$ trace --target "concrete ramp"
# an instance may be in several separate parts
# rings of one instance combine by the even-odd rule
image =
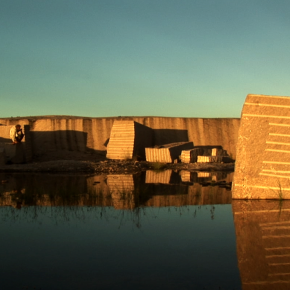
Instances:
[[[236,199],[290,199],[290,97],[269,96],[261,95],[248,95],[242,111],[241,122],[239,130],[237,147],[235,171],[232,190],[233,198]]]

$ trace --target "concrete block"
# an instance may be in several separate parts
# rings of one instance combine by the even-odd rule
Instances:
[[[198,156],[197,158],[197,162],[200,163],[218,163],[222,162],[222,156]]]
[[[243,108],[241,122],[238,137],[235,171],[232,189],[233,199],[290,199],[290,101],[290,97],[271,96],[259,95],[248,95]]]
[[[193,147],[193,142],[180,142],[176,143],[173,143],[160,146],[157,148],[147,148],[145,149],[146,155],[146,161],[151,162],[171,163],[175,160],[173,159],[178,159],[181,154],[182,151],[185,150],[192,149]]]
[[[212,148],[211,151],[211,156],[224,156],[226,154],[225,150],[224,150],[220,148]]]
[[[199,147],[191,149],[192,150],[183,150],[180,157],[182,163],[193,163],[197,162],[197,157],[200,156],[223,156],[227,154],[225,149],[224,151],[221,146],[214,148],[211,147],[213,146],[199,146]]]
[[[107,159],[118,159],[122,160],[127,159],[131,159],[135,157],[139,159],[145,159],[145,147],[153,146],[153,132],[151,128],[145,126],[131,120],[115,120],[111,132],[110,139],[107,148]]]

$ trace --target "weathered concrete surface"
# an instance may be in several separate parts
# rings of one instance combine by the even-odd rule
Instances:
[[[233,183],[233,199],[290,199],[290,98],[286,97],[255,95],[248,95],[243,108],[238,140],[234,182]]]
[[[107,146],[107,159],[117,159],[122,160],[127,159],[131,159],[134,157],[145,160],[145,148],[148,147],[153,146],[153,130],[150,128],[140,124],[134,121],[126,120],[115,120],[111,132],[109,142]]]
[[[186,150],[194,148],[193,147],[193,142],[177,142],[179,143],[175,143],[167,144],[160,147],[162,148],[145,148],[146,157],[146,161],[151,162],[171,163],[176,160],[179,160],[179,156],[181,155],[182,150]]]
[[[290,289],[290,246],[289,248],[290,238],[289,232],[290,226],[290,201],[265,200],[261,201],[253,200],[249,201],[237,200],[232,200],[232,207],[235,226],[238,264],[243,290],[255,290]]]
[[[89,151],[96,152],[106,152],[111,130],[114,120],[133,120],[137,122],[153,129],[154,140],[154,144],[159,145],[175,142],[181,142],[192,141],[196,146],[201,145],[210,145],[214,146],[221,145],[235,160],[237,138],[240,121],[238,118],[182,118],[160,117],[143,117],[99,118],[87,118],[67,116],[43,116],[43,117],[9,118],[0,119],[0,124],[11,126],[18,123],[22,125],[30,125],[32,146],[35,157],[44,157],[48,160],[58,152],[61,152],[60,157],[66,153],[73,152],[74,156],[79,152],[85,152]]]

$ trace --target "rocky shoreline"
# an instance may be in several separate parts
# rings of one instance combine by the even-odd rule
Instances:
[[[178,171],[182,170],[195,171],[221,171],[234,172],[234,163],[178,163],[174,164],[152,163],[144,161],[120,160],[106,160],[94,161],[72,160],[55,160],[53,161],[49,161],[35,162],[23,164],[11,164],[3,166],[0,166],[0,172],[47,172],[51,173],[56,172],[66,172],[75,173],[79,172],[102,173],[130,174],[148,170],[163,170],[170,169]]]

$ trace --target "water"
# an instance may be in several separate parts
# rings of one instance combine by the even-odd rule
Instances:
[[[0,184],[0,223],[1,227],[0,252],[1,269],[0,274],[1,289],[241,289],[241,282],[237,252],[236,232],[231,202],[231,192],[224,186],[204,186],[209,182],[229,181],[232,177],[221,173],[188,174],[187,172],[177,173],[171,171],[158,173],[151,172],[134,176],[130,175],[89,176],[83,175],[0,174],[0,180],[8,181]]]

